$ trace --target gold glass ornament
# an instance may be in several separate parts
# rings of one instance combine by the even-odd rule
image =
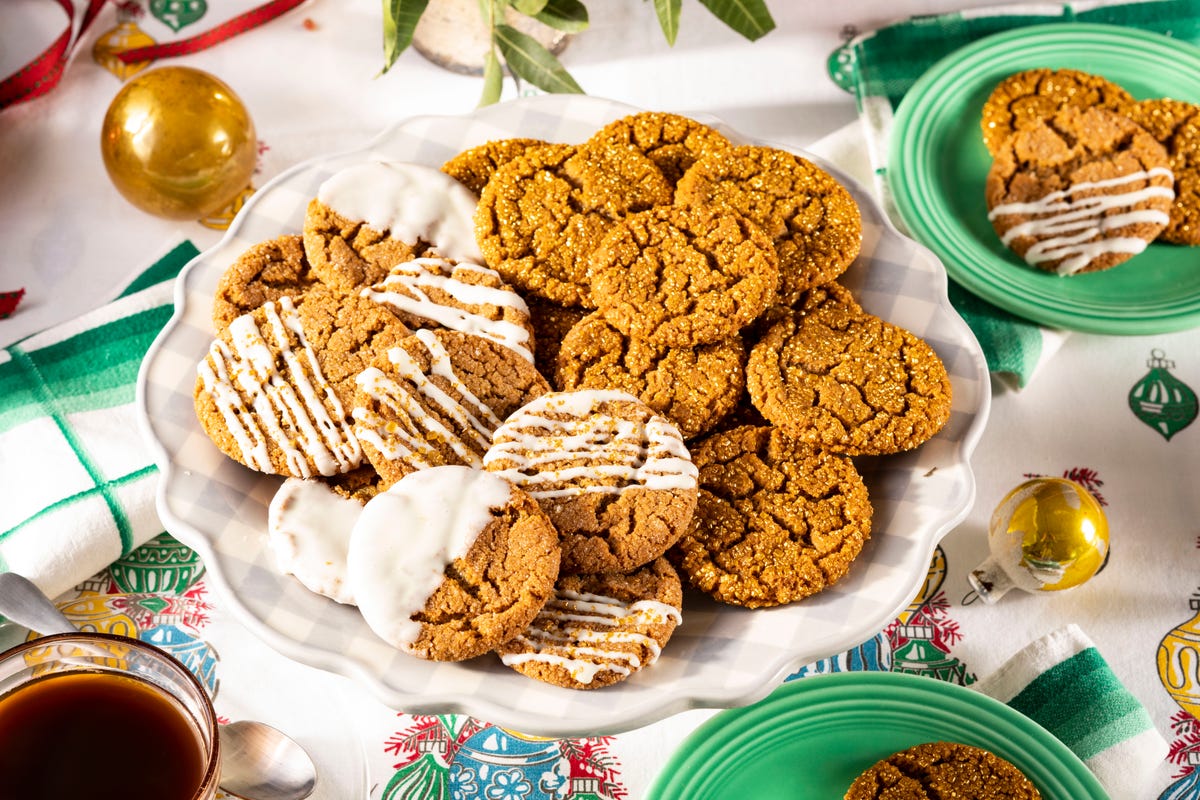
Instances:
[[[1073,481],[1059,478],[1037,478],[1019,485],[1006,496],[993,512],[989,525],[989,557],[968,576],[971,586],[985,602],[993,603],[1013,587],[1030,592],[1058,591],[1078,586],[1093,577],[1103,564],[1109,548],[1109,530],[1103,508],[1088,490]]]
[[[101,148],[106,169],[114,185],[130,203],[154,215],[174,219],[196,219],[217,213],[248,186],[256,164],[257,143],[254,125],[243,103],[225,83],[208,73],[190,67],[170,66],[152,69],[130,80],[110,103],[102,128]]]

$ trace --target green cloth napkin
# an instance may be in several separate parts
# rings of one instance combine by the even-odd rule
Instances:
[[[141,272],[114,300],[87,314],[27,338],[0,351],[0,571],[19,571],[53,598],[164,531],[154,507],[158,471],[138,427],[135,393],[139,366],[153,340],[172,315],[174,279],[182,267],[199,252],[191,242],[181,243]]]
[[[893,110],[920,76],[943,57],[983,37],[1024,26],[1069,22],[1087,22],[1135,27],[1200,44],[1200,0],[1161,0],[1094,7],[1091,3],[984,8],[939,15],[917,16],[855,37],[831,54],[826,67],[834,83],[854,94],[866,129],[868,156],[879,184],[877,188],[887,207],[886,173],[887,137]],[[991,371],[1012,373],[1022,387],[1057,346],[1057,334],[972,295],[951,281],[950,299],[978,338]]]

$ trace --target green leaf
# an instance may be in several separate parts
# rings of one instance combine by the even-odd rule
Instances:
[[[511,0],[511,6],[518,12],[527,16],[535,16],[540,13],[547,4],[547,0]]]
[[[498,47],[505,62],[515,76],[551,93],[583,93],[582,89],[568,73],[555,56],[533,38],[507,25],[497,25],[494,32],[494,44]]]
[[[384,64],[382,72],[387,72],[398,58],[411,43],[415,28],[428,3],[428,0],[382,0],[384,51]]]
[[[682,0],[654,0],[655,10],[667,43],[672,46],[675,42],[679,27],[681,4]]]
[[[533,17],[546,25],[555,29],[570,33],[577,33],[587,29],[589,25],[589,19],[587,9],[580,0],[547,0],[543,9]]]
[[[728,26],[749,40],[757,40],[775,28],[775,23],[766,5],[765,0],[699,0],[703,5]]]
[[[486,56],[483,71],[483,90],[478,105],[480,107],[490,105],[499,101],[502,92],[503,72],[494,48],[490,48]]]

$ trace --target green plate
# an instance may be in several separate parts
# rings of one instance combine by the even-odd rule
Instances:
[[[1045,800],[1107,800],[1107,794],[1086,766],[1060,741],[1036,723],[1006,705],[976,691],[927,677],[889,672],[845,672],[804,678],[784,684],[766,699],[748,707],[720,712],[690,735],[660,773],[647,796],[656,800],[773,800],[831,800],[841,797],[857,775],[880,759],[920,742],[954,741],[987,749],[1019,767],[1039,789]]]
[[[983,104],[997,83],[1012,73],[1029,68],[1070,68],[1104,76],[1140,99],[1167,97],[1200,103],[1200,50],[1187,43],[1129,28],[1090,24],[1059,23],[1018,29],[982,39],[944,58],[927,71],[904,97],[894,117],[887,176],[900,215],[914,237],[938,254],[952,278],[979,296],[1011,312],[1049,326],[1097,333],[1144,334],[1182,330],[1200,325],[1200,248],[1156,243],[1122,265],[1106,271],[1063,277],[1031,268],[1002,245],[988,220],[983,186],[992,161],[982,141],[980,118]]]

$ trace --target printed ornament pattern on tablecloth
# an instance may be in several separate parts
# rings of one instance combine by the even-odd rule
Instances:
[[[1128,398],[1129,405],[1135,416],[1145,424],[1158,432],[1168,441],[1195,420],[1200,409],[1196,393],[1186,384],[1174,376],[1170,370],[1175,368],[1175,362],[1167,359],[1163,350],[1154,349],[1146,363],[1149,370],[1130,390]]]
[[[1170,728],[1176,737],[1169,743],[1168,761],[1182,768],[1173,775],[1174,783],[1160,796],[1160,800],[1200,800],[1200,726],[1200,589],[1190,597],[1189,606],[1194,615],[1170,631],[1161,640],[1157,653],[1157,669],[1159,678],[1169,696],[1181,709],[1171,717]]]
[[[579,739],[549,739],[527,736],[464,716],[399,715],[410,723],[387,740],[384,750],[400,759],[395,765],[395,771],[383,791],[382,800],[416,800],[420,798],[488,798],[492,800],[626,800],[628,793],[620,781],[620,763],[608,749],[613,737],[591,737]]]

